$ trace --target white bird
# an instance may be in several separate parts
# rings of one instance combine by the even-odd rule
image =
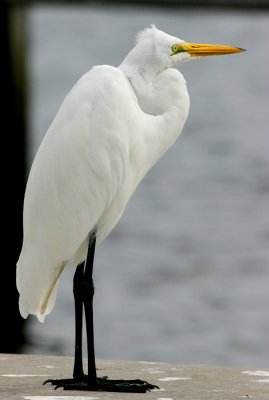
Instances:
[[[54,307],[59,277],[66,266],[78,266],[74,278],[75,315],[76,319],[76,343],[73,379],[49,381],[66,389],[132,391],[146,391],[155,387],[143,381],[114,381],[96,377],[94,350],[92,312],[93,287],[92,273],[95,244],[103,241],[118,222],[130,198],[142,179],[152,167],[175,142],[181,133],[189,112],[189,97],[184,77],[174,66],[178,63],[203,56],[229,54],[243,51],[243,49],[227,46],[188,43],[178,38],[169,35],[152,26],[138,34],[136,45],[127,55],[118,68],[106,65],[96,66],[79,79],[65,99],[43,140],[34,160],[29,176],[25,194],[23,216],[24,236],[22,249],[17,265],[17,287],[20,294],[19,305],[21,314],[24,318],[33,313],[41,323]],[[88,346],[88,375],[84,375],[82,364],[82,316],[83,304],[85,309]]]

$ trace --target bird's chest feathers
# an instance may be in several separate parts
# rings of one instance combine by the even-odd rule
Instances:
[[[161,157],[175,141],[180,134],[188,112],[188,96],[184,80],[175,69],[159,77],[150,84],[140,85],[138,81],[133,82],[119,71],[112,70],[109,76],[104,76],[98,88],[98,94],[92,103],[90,131],[95,133],[89,136],[89,144],[91,149],[89,162],[97,177],[104,182],[108,182],[107,193],[108,205],[117,197],[117,201],[125,203],[134,191],[141,180],[150,169]],[[105,92],[106,96],[99,97],[100,92]],[[141,105],[141,101],[144,105],[144,110]],[[151,113],[147,112],[151,109]]]
[[[180,134],[188,115],[189,107],[189,98],[184,78],[177,70],[171,69],[161,74],[157,75],[154,80],[147,81],[141,78],[133,81],[129,78],[130,84],[130,93],[133,97],[133,110],[129,117],[131,123],[129,126],[129,158],[131,167],[133,167],[137,177],[136,179],[140,180],[174,143]]]

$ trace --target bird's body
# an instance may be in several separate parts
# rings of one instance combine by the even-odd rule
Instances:
[[[44,321],[44,316],[52,310],[56,292],[56,279],[61,269],[68,264],[75,266],[86,258],[89,232],[96,226],[97,243],[101,242],[110,232],[120,218],[130,197],[143,177],[174,142],[180,134],[188,114],[189,100],[184,78],[178,70],[168,69],[153,77],[149,82],[141,76],[136,77],[139,82],[139,88],[143,95],[138,96],[136,87],[137,83],[132,76],[128,77],[128,64],[124,64],[118,68],[107,66],[94,67],[79,80],[67,96],[49,129],[37,153],[29,176],[24,205],[24,242],[18,265],[18,287],[20,294],[20,311],[25,318],[29,313],[36,315],[40,321]],[[162,89],[167,93],[166,100],[170,95],[171,101],[160,109],[163,98]],[[53,286],[55,291],[48,298]],[[143,105],[138,102],[141,97]]]
[[[221,48],[222,54],[241,50],[224,46],[192,45],[151,27],[139,35],[137,44],[126,57],[118,68],[107,66],[95,66],[77,82],[65,99],[42,142],[31,168],[25,194],[23,222],[24,228],[24,239],[17,270],[17,285],[20,295],[19,306],[23,318],[33,313],[41,322],[53,308],[56,296],[58,280],[64,268],[69,265],[78,266],[74,279],[76,312],[76,336],[81,337],[81,324],[82,302],[85,307],[87,330],[93,332],[92,316],[87,298],[79,293],[85,289],[85,282],[92,281],[92,267],[95,244],[105,239],[119,220],[130,198],[143,177],[160,158],[174,143],[180,134],[188,115],[189,99],[185,81],[181,73],[172,67],[177,63],[201,54],[201,46],[206,55]],[[82,381],[81,343],[77,337],[74,378]],[[86,387],[98,387],[93,353],[89,353],[88,358],[94,366]],[[93,335],[88,333],[88,351],[93,348]],[[93,296],[92,284],[86,284],[89,295]],[[80,267],[87,256],[84,273]]]

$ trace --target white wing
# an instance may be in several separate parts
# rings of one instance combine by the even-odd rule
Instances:
[[[42,322],[46,314],[50,312],[54,304],[58,277],[65,265],[69,263],[77,264],[85,258],[87,247],[87,236],[110,206],[122,182],[129,158],[129,148],[126,125],[120,113],[127,83],[122,73],[116,68],[103,66],[94,68],[78,81],[65,100],[48,131],[38,151],[31,169],[26,189],[24,205],[24,240],[21,254],[18,262],[17,279],[17,286],[20,293],[20,312],[25,318],[30,313],[36,314]],[[102,237],[102,226],[97,232]]]
[[[85,259],[87,248],[87,238],[92,228],[97,227],[97,243],[105,238],[119,219],[131,195],[143,177],[162,155],[174,142],[180,133],[187,116],[189,102],[184,79],[176,70],[165,71],[157,83],[169,93],[168,85],[178,88],[178,97],[172,96],[175,101],[166,113],[158,115],[149,115],[140,108],[134,88],[121,70],[107,66],[94,68],[80,79],[68,95],[46,135],[35,158],[29,177],[25,196],[24,211],[24,240],[21,254],[18,262],[17,285],[20,295],[20,311],[25,318],[30,313],[36,315],[41,322],[54,306],[58,279],[64,267],[68,264],[75,265]],[[156,101],[166,101],[160,97],[164,94],[155,90]]]

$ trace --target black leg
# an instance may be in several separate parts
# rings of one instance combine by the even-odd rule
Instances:
[[[82,335],[83,315],[83,311],[82,288],[82,283],[84,272],[84,263],[80,263],[77,267],[76,271],[74,275],[73,285],[73,289],[75,309],[75,357],[74,362],[73,377],[75,382],[80,382],[85,380],[83,369],[82,356]]]
[[[68,385],[72,385],[76,383],[87,382],[87,376],[83,373],[82,350],[82,337],[83,315],[83,307],[82,292],[84,272],[84,263],[82,263],[77,266],[73,281],[73,290],[75,310],[75,352],[73,374],[73,379],[64,379],[46,380],[43,384],[50,383],[55,386],[55,388],[64,386]]]
[[[143,393],[158,387],[145,381],[137,380],[109,380],[107,377],[97,378],[96,374],[96,370],[94,346],[93,306],[94,287],[92,278],[95,247],[96,241],[95,230],[90,235],[89,239],[88,252],[85,264],[78,265],[74,278],[74,286],[75,316],[76,329],[75,332],[75,357],[73,375],[73,379],[52,380],[48,380],[43,383],[50,383],[56,387],[62,387],[66,390],[75,390],[94,391],[98,390],[114,392],[124,392]],[[84,305],[86,324],[88,359],[88,375],[84,375],[82,361],[82,323],[83,305]]]
[[[96,364],[95,362],[94,339],[93,309],[94,284],[93,283],[93,268],[94,256],[96,240],[95,231],[94,234],[90,235],[89,241],[88,252],[85,267],[84,277],[83,279],[82,300],[84,305],[85,313],[86,325],[87,341],[88,363],[88,384],[89,388],[96,389],[97,387]]]

